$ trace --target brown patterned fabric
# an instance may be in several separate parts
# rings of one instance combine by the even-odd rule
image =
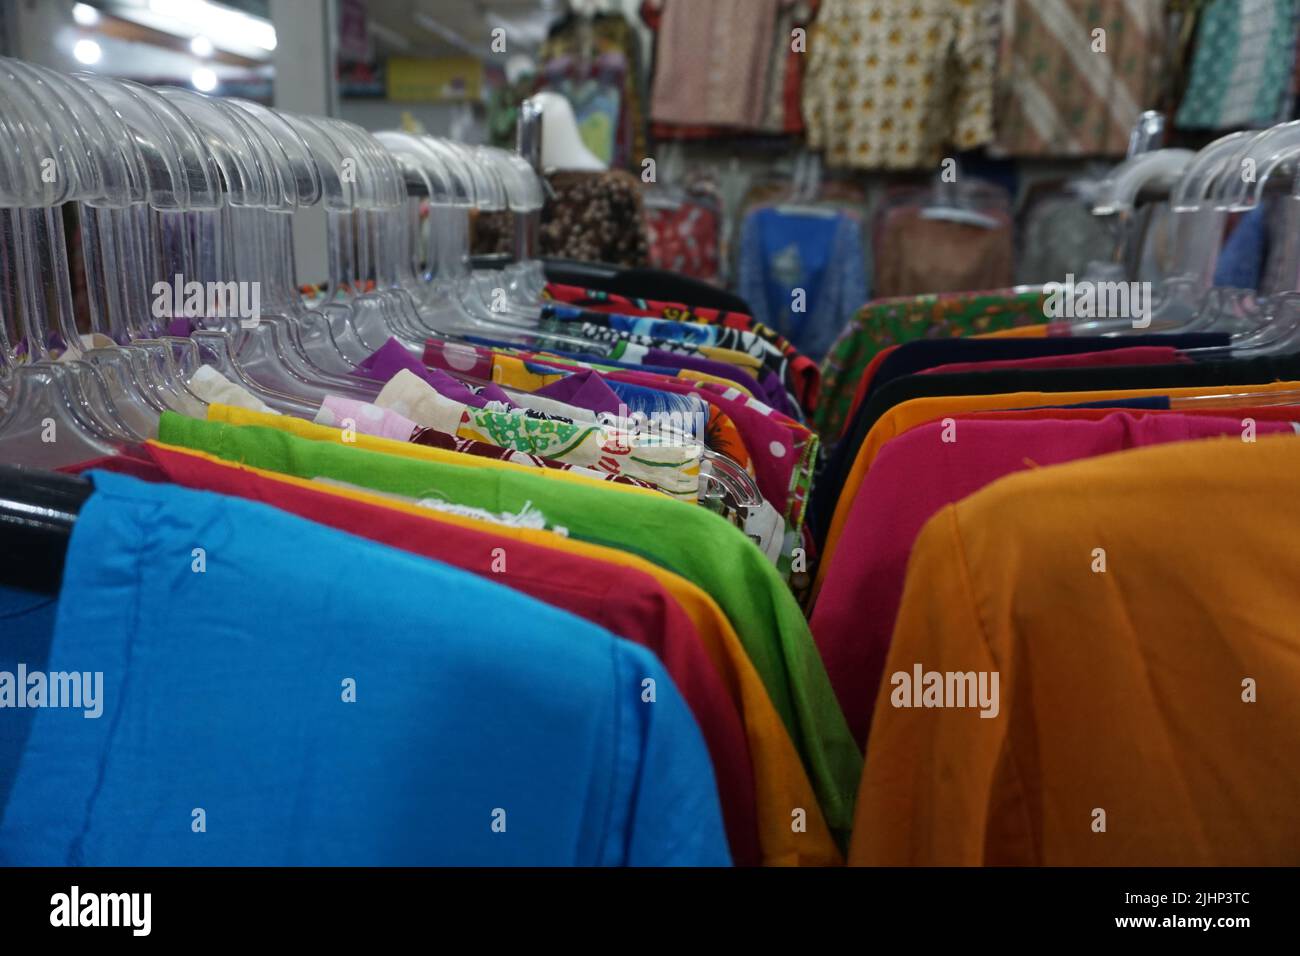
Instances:
[[[617,170],[606,172],[555,172],[545,176],[555,196],[543,208],[538,248],[541,256],[607,263],[627,267],[645,267],[650,263],[650,238],[639,179],[626,171]],[[513,214],[508,212],[481,212],[474,217],[472,247],[473,255],[486,255],[512,252],[514,237]]]
[[[619,169],[605,172],[555,172],[546,177],[555,196],[543,208],[540,236],[541,253],[545,256],[606,263],[628,267],[645,267],[649,261],[649,241],[643,206],[640,179]]]

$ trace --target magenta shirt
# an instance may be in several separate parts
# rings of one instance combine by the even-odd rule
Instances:
[[[865,744],[902,593],[911,549],[924,524],[947,504],[961,500],[1000,478],[1029,467],[1054,465],[1142,446],[1227,435],[1240,440],[1242,419],[1160,412],[1137,415],[1119,411],[1100,419],[957,420],[954,441],[944,443],[941,421],[918,426],[885,444],[868,472],[850,510],[840,547],[827,571],[811,620],[811,629],[849,726],[860,744]],[[1291,422],[1257,421],[1256,435],[1294,432]],[[1086,572],[1088,556],[1083,555],[1081,566]]]
[[[1027,358],[950,363],[925,369],[917,374],[946,374],[1003,370],[1033,370],[1111,366],[1191,364],[1191,360],[1172,346],[1135,346],[1110,350],[1042,356]]]

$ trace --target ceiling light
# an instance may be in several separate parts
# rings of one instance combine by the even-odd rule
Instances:
[[[98,23],[100,16],[99,11],[85,3],[76,3],[73,7],[72,13],[74,21],[79,25],[84,26],[93,26]]]
[[[268,52],[276,48],[276,30],[269,20],[249,15],[231,8],[201,0],[149,0],[148,7],[152,13],[173,19],[188,32],[205,35],[216,46],[224,47],[228,44],[251,44]]]
[[[214,48],[212,42],[205,36],[200,35],[193,38],[190,43],[191,52],[200,57],[208,57],[212,55]]]
[[[87,65],[93,65],[99,62],[102,56],[102,50],[98,43],[89,39],[81,39],[76,42],[73,49],[73,55],[78,62]]]
[[[206,93],[213,91],[216,87],[218,82],[216,75],[212,70],[206,67],[199,67],[193,71],[191,79],[192,84],[198,91]]]

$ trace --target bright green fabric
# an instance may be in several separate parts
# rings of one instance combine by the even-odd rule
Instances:
[[[732,623],[800,753],[830,828],[841,838],[848,833],[863,760],[839,707],[805,619],[790,591],[757,547],[728,521],[700,507],[655,495],[614,495],[594,484],[555,481],[543,474],[445,464],[363,450],[351,445],[304,439],[273,428],[228,425],[164,413],[159,428],[159,441],[208,453],[235,462],[305,478],[325,477],[378,491],[418,498],[433,497],[494,512],[518,512],[528,504],[542,512],[549,526],[562,526],[575,538],[638,554],[696,583],[716,600]]]

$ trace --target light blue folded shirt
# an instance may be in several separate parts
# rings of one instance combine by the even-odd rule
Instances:
[[[655,656],[578,618],[485,579],[242,499],[92,471],[95,488],[75,525],[49,644],[32,636],[49,625],[49,603],[0,588],[0,624],[24,640],[0,641],[0,671],[103,672],[99,717],[74,707],[0,708],[0,858],[7,865],[726,865],[730,864],[711,765],[697,725]]]

